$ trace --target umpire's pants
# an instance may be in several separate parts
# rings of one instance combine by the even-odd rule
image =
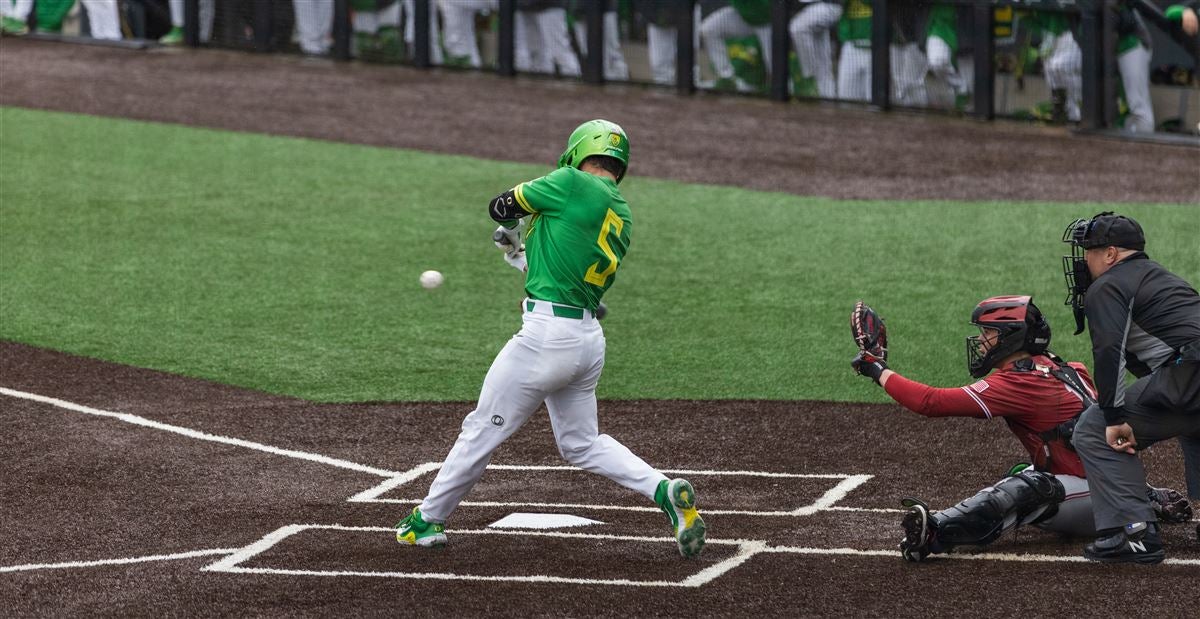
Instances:
[[[1105,431],[1107,426],[1102,410],[1097,406],[1092,406],[1083,414],[1076,427],[1073,442],[1085,468],[1092,495],[1092,503],[1097,530],[1114,529],[1130,523],[1157,521],[1146,495],[1146,475],[1140,457],[1113,450],[1106,442]],[[1189,496],[1194,499],[1200,498],[1200,411],[1195,410],[1195,401],[1181,409],[1169,409],[1147,404],[1154,402],[1159,394],[1152,383],[1161,383],[1162,376],[1155,382],[1156,373],[1138,380],[1126,389],[1124,408],[1127,422],[1133,429],[1137,450],[1142,450],[1162,440],[1178,437],[1184,453],[1184,464]]]

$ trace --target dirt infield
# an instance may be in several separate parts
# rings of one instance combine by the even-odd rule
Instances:
[[[0,341],[0,606],[8,616],[82,615],[727,616],[1109,615],[1129,608],[1163,617],[1194,616],[1200,604],[1200,548],[1191,526],[1165,529],[1168,563],[1153,568],[1080,563],[1081,542],[1022,528],[982,552],[965,552],[919,565],[904,564],[896,551],[900,496],[917,495],[941,509],[995,480],[1024,454],[1001,422],[921,419],[894,406],[752,401],[603,401],[601,426],[655,466],[685,473],[696,484],[713,540],[700,560],[684,561],[675,551],[664,516],[645,501],[597,477],[562,467],[546,415],[538,414],[495,454],[491,469],[450,522],[450,547],[430,552],[396,545],[389,529],[423,495],[471,403],[321,405]],[[0,46],[0,104],[539,162],[554,162],[564,134],[583,117],[619,118],[635,138],[635,174],[828,196],[860,198],[954,198],[1198,202],[1197,150],[1079,138],[1054,129],[869,112],[826,105],[778,105],[745,99],[685,98],[643,88],[582,85],[222,52],[130,51],[4,38]],[[536,534],[487,526],[515,512],[566,513],[603,523]],[[1183,487],[1182,461],[1175,441],[1143,454],[1155,483]]]
[[[761,402],[604,402],[601,427],[658,467],[686,471],[698,488],[713,540],[699,561],[677,556],[664,516],[640,497],[588,473],[561,469],[548,419],[541,413],[498,451],[489,471],[449,524],[450,546],[438,552],[398,546],[388,529],[422,496],[471,403],[319,405],[2,342],[0,349],[0,443],[4,469],[0,532],[0,597],[16,616],[73,614],[502,615],[528,616],[649,615],[1029,615],[1057,609],[1080,615],[1106,614],[1119,596],[1130,595],[1160,616],[1187,616],[1199,604],[1200,548],[1189,525],[1165,529],[1170,560],[1155,568],[1075,563],[1082,543],[1023,528],[987,549],[916,565],[905,564],[896,552],[899,495],[912,493],[944,508],[992,481],[1023,453],[1003,424],[961,420],[928,421],[889,405]],[[565,513],[597,520],[600,524],[536,535],[486,526],[513,512]],[[1152,449],[1144,456],[1156,481],[1182,487],[1181,455],[1172,441]],[[139,563],[63,566],[54,564],[125,559]],[[816,443],[812,450],[794,446],[799,436]]]
[[[841,198],[900,199],[981,199],[1122,202],[1200,202],[1200,149],[1073,137],[1062,128],[1042,128],[1006,122],[986,123],[928,115],[882,114],[830,104],[783,105],[741,97],[678,97],[671,91],[619,85],[600,88],[535,78],[511,80],[486,74],[419,70],[233,52],[160,49],[146,52],[5,38],[0,44],[0,104],[281,134],[547,164],[557,160],[565,136],[585,117],[606,117],[623,124],[633,141],[631,174]]]

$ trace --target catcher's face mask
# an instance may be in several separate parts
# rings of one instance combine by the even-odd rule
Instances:
[[[1092,278],[1088,268],[1085,255],[1088,236],[1095,224],[1095,220],[1077,219],[1068,225],[1064,232],[1062,241],[1071,245],[1071,254],[1062,258],[1064,275],[1068,291],[1065,304],[1071,306],[1076,323],[1075,335],[1081,334],[1085,327],[1084,298],[1085,292],[1092,282]]]

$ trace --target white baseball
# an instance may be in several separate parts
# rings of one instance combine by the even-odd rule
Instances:
[[[433,270],[429,270],[421,273],[419,280],[422,286],[427,289],[433,289],[439,287],[444,281],[444,276],[439,271]]]

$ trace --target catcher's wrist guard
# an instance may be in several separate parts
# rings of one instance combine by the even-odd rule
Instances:
[[[851,365],[858,374],[868,377],[878,384],[880,383],[880,379],[883,371],[889,369],[885,360],[863,352],[859,352],[851,362]]]

